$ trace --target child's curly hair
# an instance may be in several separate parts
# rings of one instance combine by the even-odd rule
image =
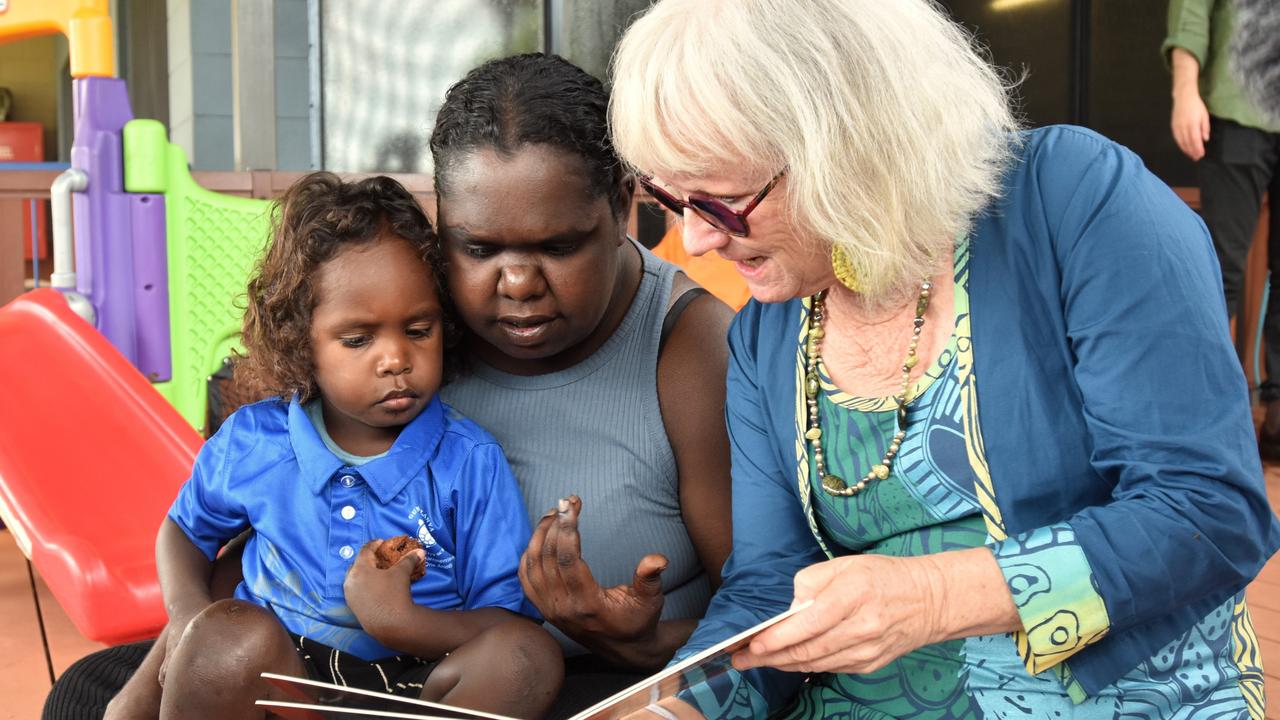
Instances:
[[[442,254],[430,221],[416,199],[393,178],[378,176],[348,183],[329,172],[315,172],[300,179],[292,185],[273,207],[271,244],[257,263],[248,285],[246,310],[242,328],[242,340],[247,352],[236,363],[236,380],[258,397],[278,397],[286,400],[295,394],[302,403],[317,396],[310,336],[311,318],[318,294],[314,282],[317,268],[344,249],[375,241],[384,232],[404,239],[417,249],[428,265],[443,310],[444,352],[444,379],[452,378],[457,342],[452,304],[446,291]]]

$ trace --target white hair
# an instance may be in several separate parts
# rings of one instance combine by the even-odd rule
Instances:
[[[931,0],[662,0],[629,27],[614,56],[610,118],[616,149],[636,170],[657,175],[700,175],[729,166],[763,183],[783,166],[789,166],[786,215],[801,237],[815,237],[844,248],[858,270],[868,298],[903,291],[948,260],[953,241],[1000,192],[1001,174],[1016,148],[1018,124],[1009,108],[1009,87],[976,50],[968,33],[950,20]]]

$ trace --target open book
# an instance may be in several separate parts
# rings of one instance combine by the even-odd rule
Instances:
[[[331,718],[368,717],[455,720],[514,720],[503,716],[377,692],[344,687],[316,681],[264,672],[263,677],[296,700],[258,700],[257,705],[271,707],[271,712],[291,720],[324,720]],[[570,720],[612,720],[624,717],[690,687],[727,672],[731,667],[731,656],[763,630],[809,607],[809,601],[765,621],[700,652],[574,715]]]

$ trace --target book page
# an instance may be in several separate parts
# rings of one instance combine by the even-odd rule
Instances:
[[[672,697],[686,688],[708,680],[730,671],[732,654],[747,646],[754,637],[767,628],[811,606],[813,600],[805,602],[714,645],[636,684],[574,716],[571,720],[611,720],[624,717],[666,698]]]
[[[344,687],[307,679],[263,672],[263,677],[296,700],[258,700],[257,705],[270,707],[273,712],[291,720],[326,720],[333,718],[367,717],[460,720],[515,720],[503,716],[377,692]],[[570,720],[617,720],[676,694],[680,691],[730,671],[732,653],[745,647],[761,631],[809,607],[813,601],[808,601],[714,645],[574,715]]]
[[[290,720],[326,720],[330,718],[370,717],[460,720],[517,720],[504,716],[380,692],[340,686],[309,679],[264,672],[261,677],[285,692],[292,700],[257,700],[257,705],[270,707],[272,712]]]

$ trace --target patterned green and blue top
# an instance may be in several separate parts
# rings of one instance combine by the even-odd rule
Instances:
[[[1105,690],[1088,699],[1054,661],[1064,647],[1086,645],[1107,632],[1107,608],[1093,587],[1091,569],[1068,524],[1047,527],[1027,541],[1008,541],[994,500],[981,444],[968,312],[968,244],[957,247],[955,267],[955,329],[945,350],[912,389],[906,436],[889,477],[848,498],[824,493],[809,456],[801,480],[810,490],[806,500],[820,539],[834,555],[864,552],[906,557],[991,544],[1014,594],[1027,633],[990,635],[946,642],[916,650],[875,672],[863,675],[822,674],[805,685],[783,718],[1006,718],[1010,717],[1137,718],[1172,717],[1175,707],[1179,718],[1261,717],[1264,708],[1261,660],[1242,593],[1223,604],[1168,647]],[[859,477],[880,458],[894,432],[896,404],[892,397],[855,397],[834,386],[821,363],[820,410],[829,470],[840,477]],[[1044,588],[1054,588],[1052,601]]]

